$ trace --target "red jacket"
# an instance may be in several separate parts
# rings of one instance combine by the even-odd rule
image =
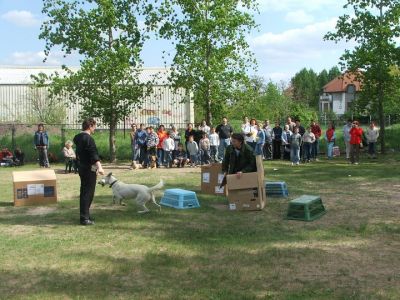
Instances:
[[[322,132],[320,126],[317,124],[313,125],[311,125],[311,131],[315,136],[318,140],[321,136]]]
[[[350,130],[350,144],[360,144],[362,141],[362,136],[363,132],[362,128],[358,127],[359,128],[353,127]]]
[[[162,149],[163,142],[167,137],[167,132],[165,131],[157,131],[157,134],[159,138],[159,142],[157,146],[157,148]]]

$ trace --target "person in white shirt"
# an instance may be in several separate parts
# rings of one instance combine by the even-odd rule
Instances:
[[[171,138],[170,133],[166,133],[166,137],[163,142],[162,147],[164,151],[165,155],[166,163],[166,167],[168,168],[172,167],[173,160],[172,155],[173,150],[174,152],[175,147],[175,143],[173,139]]]
[[[366,136],[368,144],[368,153],[370,158],[376,158],[376,145],[379,135],[379,129],[375,126],[375,122],[372,121],[369,126],[366,133]]]
[[[352,127],[352,120],[348,119],[346,124],[344,125],[343,130],[343,136],[345,144],[346,152],[346,159],[349,160],[350,158],[350,130]]]
[[[210,134],[210,127],[206,124],[206,120],[203,119],[201,122],[201,123],[198,128],[198,130],[204,132],[208,135]]]
[[[316,139],[315,135],[311,131],[311,127],[307,127],[306,131],[302,137],[303,147],[303,160],[306,162],[310,162],[312,155],[313,143],[315,143]]]
[[[242,133],[245,137],[245,141],[253,150],[254,151],[255,150],[257,137],[258,130],[256,126],[256,121],[255,119],[251,119],[249,125],[243,127],[242,129]]]
[[[209,139],[210,143],[210,155],[211,159],[213,162],[217,162],[218,160],[218,155],[219,139],[219,135],[216,133],[215,128],[216,127],[212,127],[210,131]]]

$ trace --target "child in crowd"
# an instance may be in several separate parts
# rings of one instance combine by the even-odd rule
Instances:
[[[172,157],[172,153],[175,148],[175,144],[173,139],[171,138],[170,133],[166,133],[166,138],[164,139],[162,147],[163,147],[165,160],[166,162],[166,167],[168,168],[172,167],[173,160]]]
[[[198,154],[199,150],[198,145],[194,140],[194,138],[193,136],[189,136],[189,139],[187,144],[186,145],[188,154],[189,154],[191,166],[194,167],[196,166],[197,162]]]
[[[77,172],[77,164],[76,155],[72,147],[73,143],[72,141],[68,140],[67,142],[66,140],[65,146],[62,151],[65,161],[65,173],[71,173],[71,169],[73,168],[75,175]]]
[[[210,154],[212,162],[217,162],[218,160],[218,155],[219,139],[219,135],[216,133],[215,128],[216,127],[212,127],[210,133],[209,137],[210,143]]]
[[[325,134],[325,138],[327,145],[327,155],[328,159],[332,159],[333,157],[333,149],[335,142],[336,137],[335,132],[335,128],[333,124],[331,123],[329,123],[328,128]]]
[[[147,128],[146,142],[148,159],[147,160],[150,165],[145,167],[151,167],[152,169],[157,167],[157,146],[159,142],[159,139],[157,133],[155,133],[153,127],[151,127],[151,126]]]
[[[178,145],[178,149],[176,153],[176,156],[174,160],[174,163],[178,168],[186,166],[184,165],[189,162],[189,159],[187,157],[187,155],[183,148],[183,146],[180,142]]]
[[[303,157],[304,161],[309,162],[310,162],[311,158],[313,155],[313,143],[317,142],[316,141],[316,137],[312,131],[311,132],[311,127],[307,127],[306,131],[303,136],[302,138],[303,146]]]
[[[290,155],[291,165],[293,166],[294,164],[299,165],[300,159],[300,148],[302,144],[302,137],[299,132],[299,127],[294,127],[294,131],[292,135],[291,135],[289,139],[290,147]]]
[[[202,137],[199,144],[200,148],[201,158],[201,164],[209,164],[210,162],[210,141],[208,137],[206,132],[203,132]]]

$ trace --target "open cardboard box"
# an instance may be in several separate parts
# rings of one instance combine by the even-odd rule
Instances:
[[[228,175],[227,178],[227,196],[229,203],[229,210],[261,210],[265,207],[266,201],[266,196],[264,182],[264,170],[261,156],[256,156],[256,160],[257,172],[243,173],[239,179],[236,174]]]
[[[226,195],[226,190],[225,186],[221,187],[220,186],[224,177],[224,173],[222,171],[222,163],[213,163],[208,165],[203,165],[201,168],[201,192],[206,194],[217,195]]]
[[[13,182],[14,202],[14,206],[44,205],[48,204],[57,203],[57,191],[56,176],[53,170],[38,170],[34,171],[17,171],[13,172]]]

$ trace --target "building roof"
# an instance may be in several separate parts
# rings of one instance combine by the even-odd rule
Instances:
[[[31,75],[37,75],[42,72],[48,75],[52,74],[56,71],[61,75],[66,74],[61,68],[57,67],[48,67],[14,66],[0,66],[0,85],[9,85],[14,84],[19,85],[28,84],[32,84]],[[139,78],[140,82],[145,83],[152,80],[154,77],[154,85],[168,85],[169,68],[143,68],[142,72],[140,73]],[[71,71],[75,71],[79,69],[79,67],[70,67]]]
[[[346,73],[334,79],[329,82],[323,87],[323,91],[326,93],[344,92],[348,91],[347,90],[348,85],[354,85],[358,93],[361,89],[361,85],[360,81],[357,80],[355,75],[351,73],[346,72]]]

